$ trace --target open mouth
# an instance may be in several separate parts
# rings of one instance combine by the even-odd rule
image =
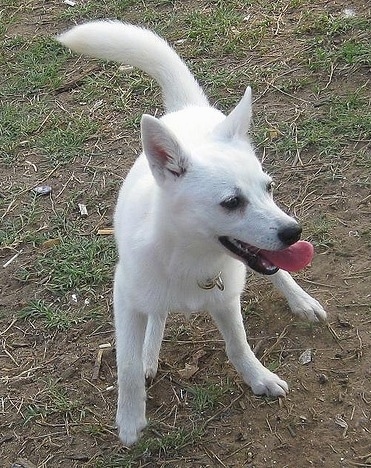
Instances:
[[[299,241],[284,249],[275,251],[264,250],[257,248],[237,239],[225,236],[219,237],[220,243],[236,257],[243,262],[249,267],[260,274],[271,275],[275,273],[280,269],[292,272],[298,271],[311,263],[314,253],[314,249],[311,243],[304,241]]]

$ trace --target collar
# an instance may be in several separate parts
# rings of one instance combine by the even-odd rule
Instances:
[[[221,291],[224,291],[225,288],[224,283],[222,277],[222,273],[220,270],[217,275],[211,278],[206,279],[206,281],[198,281],[197,283],[200,288],[206,290],[210,290],[216,287]]]

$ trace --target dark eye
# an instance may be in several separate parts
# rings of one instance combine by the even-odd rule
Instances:
[[[222,207],[232,211],[233,210],[235,210],[239,208],[243,205],[243,201],[242,197],[238,196],[233,196],[221,202],[221,205]]]
[[[271,193],[272,193],[274,188],[276,185],[273,181],[269,181],[271,182],[268,182],[266,187],[268,192]]]

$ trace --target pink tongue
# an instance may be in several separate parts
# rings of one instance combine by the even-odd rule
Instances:
[[[287,271],[294,272],[298,271],[310,264],[313,258],[314,254],[314,248],[312,244],[306,241],[299,241],[284,250],[277,251],[273,251],[261,250],[260,253],[275,266],[282,269]]]

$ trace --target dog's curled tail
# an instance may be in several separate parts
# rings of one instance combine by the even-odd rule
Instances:
[[[56,38],[58,41],[75,52],[98,58],[120,62],[136,67],[152,76],[161,86],[165,108],[168,112],[177,111],[189,105],[209,106],[208,101],[201,88],[185,64],[167,42],[151,31],[140,27],[115,21],[94,21],[76,26]]]

